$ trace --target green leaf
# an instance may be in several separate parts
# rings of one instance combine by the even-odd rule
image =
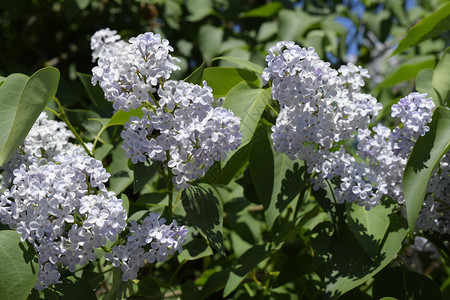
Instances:
[[[124,149],[118,145],[112,152],[112,161],[109,172],[111,173],[110,182],[110,188],[117,194],[118,194],[127,188],[133,181],[133,175],[132,171],[128,167],[128,159],[126,158]]]
[[[265,89],[259,88],[251,83],[243,81],[230,90],[224,102],[223,107],[232,110],[235,116],[241,117],[241,127],[242,139],[241,144],[238,150],[249,143],[252,137],[261,116],[268,102],[271,98],[271,89],[269,88]],[[229,159],[237,150],[235,150],[227,156],[227,158],[222,162],[222,166],[225,166]]]
[[[138,284],[138,295],[147,298],[153,298],[157,297],[161,295],[161,289],[156,279],[152,277],[148,277],[143,280],[140,280]]]
[[[244,18],[250,18],[254,17],[261,18],[269,18],[274,16],[283,6],[284,5],[279,2],[269,2],[269,3],[253,9],[249,11],[245,12],[239,14],[239,17]]]
[[[133,189],[134,193],[136,193],[144,187],[157,171],[161,163],[160,161],[154,161],[150,163],[146,162],[145,163],[139,162],[135,164],[133,169],[134,175],[134,182]]]
[[[209,61],[216,55],[219,48],[223,40],[224,30],[221,28],[206,24],[199,29],[198,34],[198,46],[202,54],[204,60]]]
[[[432,85],[432,80],[434,72],[434,70],[432,69],[423,69],[417,74],[415,82],[416,85],[415,88],[418,92],[423,93],[427,93],[428,97],[431,97],[434,101],[437,106],[440,105],[436,102],[435,98],[435,94],[433,97],[434,90],[433,92]]]
[[[211,249],[203,239],[197,239],[191,241],[184,245],[183,246],[183,250],[178,256],[178,261],[180,262],[184,260],[194,260],[207,256],[212,255],[213,253]]]
[[[432,86],[434,94],[430,95],[433,99],[436,105],[446,106],[444,105],[450,106],[450,87],[449,83],[450,73],[450,48],[447,48],[439,61],[433,74],[432,81]]]
[[[201,184],[197,185],[191,185],[187,190],[183,190],[182,195],[182,202],[188,218],[190,221],[208,241],[212,246],[222,254],[225,255],[225,251],[223,243],[223,236],[222,232],[223,220],[223,205],[213,187],[207,184]]]
[[[213,93],[214,97],[223,97],[227,96],[228,92],[239,83],[243,81],[247,81],[259,86],[259,79],[254,73],[247,70],[238,68],[222,67],[211,67],[205,69],[203,75],[203,80],[206,80],[208,85],[213,89]]]
[[[0,261],[2,262],[0,265],[0,299],[9,300],[26,299],[33,288],[36,282],[39,266],[36,258],[35,262],[35,252],[33,246],[27,243],[21,241],[20,235],[16,232],[11,230],[2,230],[0,233]]]
[[[411,232],[415,230],[415,224],[423,203],[425,196],[427,185],[433,171],[438,164],[441,158],[446,152],[450,150],[450,109],[443,107],[437,107],[433,114],[432,120],[429,124],[430,130],[423,136],[419,137],[409,157],[403,176],[403,189],[405,200],[408,224]]]
[[[203,81],[203,75],[205,67],[205,61],[203,61],[201,65],[192,73],[186,78],[183,80],[186,82],[195,84],[200,85],[202,85]]]
[[[438,286],[433,280],[426,276],[409,270],[404,266],[399,266],[387,269],[379,273],[375,278],[373,289],[373,295],[376,300],[386,296],[394,297],[397,299],[434,299],[439,300],[443,299]]]
[[[226,297],[238,287],[241,282],[245,279],[252,269],[253,269],[268,256],[270,252],[266,250],[266,245],[256,245],[248,250],[238,259],[237,263],[233,265],[226,284],[224,289],[223,296]]]
[[[26,75],[20,74],[13,74],[7,77],[3,84],[0,87],[0,166],[4,165],[16,151],[27,135],[29,131],[49,100],[55,96],[58,87],[59,77],[59,71],[55,68],[51,67],[47,67],[37,71],[29,79]]]
[[[138,291],[138,285],[132,280],[125,282],[122,281],[122,271],[118,268],[113,268],[113,279],[112,286],[108,293],[104,294],[102,300],[117,300],[129,298],[130,296],[135,295]]]
[[[76,72],[77,75],[85,89],[89,97],[94,104],[95,106],[103,108],[112,108],[112,106],[110,102],[105,99],[104,93],[100,86],[98,85],[94,86],[91,81],[91,80],[93,76],[92,75],[78,72]]]
[[[320,22],[322,17],[313,16],[305,12],[301,11],[295,11],[286,9],[282,9],[279,11],[278,18],[279,25],[278,36],[279,40],[284,40],[288,41],[291,40],[299,42],[306,32],[311,26]]]
[[[82,299],[91,300],[96,300],[97,298],[94,291],[86,280],[72,276],[63,279],[61,283],[57,284],[56,283],[53,291],[58,295],[57,299],[72,300]]]
[[[379,272],[396,257],[398,252],[402,248],[402,243],[408,231],[406,220],[398,213],[390,216],[390,224],[383,241],[379,254],[374,261],[368,256],[365,250],[360,247],[359,243],[351,232],[343,227],[341,232],[334,235],[329,244],[329,253],[330,257],[326,264],[325,291],[324,299],[335,299],[346,292],[360,285]]]
[[[213,58],[212,61],[217,60],[225,60],[236,64],[244,68],[254,72],[257,73],[262,74],[264,68],[257,64],[251,62],[242,58],[238,57],[224,56]],[[253,80],[244,79],[248,81],[252,81]]]
[[[449,30],[450,26],[450,3],[448,3],[435,12],[429,15],[415,25],[411,29],[408,33],[400,42],[398,46],[391,55],[392,56],[400,53],[421,42],[426,40],[437,36],[444,32]]]
[[[267,224],[269,228],[273,225],[274,221],[295,198],[305,186],[308,179],[304,179],[307,173],[303,161],[289,159],[287,155],[275,152],[273,148],[272,143],[268,135],[271,130],[263,125],[258,128],[255,140],[252,144],[252,148],[250,154],[250,160],[249,164],[252,178],[256,191],[265,211],[264,211]]]
[[[423,56],[414,57],[404,62],[400,66],[384,79],[384,80],[378,87],[378,88],[391,86],[416,77],[417,74],[423,69],[430,68],[434,68],[435,64],[435,59],[433,55],[425,55]]]
[[[383,203],[371,208],[370,210],[366,210],[364,206],[361,206],[356,203],[346,203],[346,210],[348,218],[348,224],[349,228],[365,251],[367,252],[372,259],[375,259],[377,255],[383,238],[389,225],[389,216],[392,212],[392,206],[388,206]]]
[[[187,10],[189,11],[190,15],[186,17],[186,20],[192,22],[196,22],[201,20],[210,14],[213,10],[213,4],[211,0],[186,0],[185,2]]]

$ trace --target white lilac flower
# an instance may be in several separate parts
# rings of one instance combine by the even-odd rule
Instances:
[[[104,29],[94,34],[91,40],[91,47],[93,51],[93,59],[98,59],[97,64],[92,71],[93,75],[92,82],[95,86],[98,82],[103,91],[107,100],[113,102],[113,106],[115,110],[121,109],[127,111],[139,108],[142,102],[152,102],[150,94],[155,91],[161,80],[165,80],[169,79],[171,73],[179,68],[175,63],[179,59],[171,57],[170,52],[174,51],[166,39],[162,39],[160,35],[149,32],[130,38],[128,43],[120,40],[116,32],[108,29]]]
[[[212,166],[214,162],[223,159],[227,153],[238,148],[242,137],[240,130],[240,119],[234,115],[231,111],[221,107],[212,108],[212,104],[214,100],[211,89],[207,85],[201,86],[180,81],[169,80],[158,90],[159,100],[156,108],[142,108],[145,114],[142,118],[132,117],[125,125],[121,135],[124,140],[123,148],[125,149],[127,157],[131,159],[133,163],[143,162],[148,159],[166,162],[167,166],[172,169],[174,186],[178,189],[189,187],[189,182],[203,177],[207,170]]]
[[[145,217],[141,224],[133,220],[131,221],[130,232],[127,238],[126,245],[113,246],[112,252],[105,254],[105,258],[110,261],[116,267],[120,267],[123,273],[122,280],[125,281],[136,279],[139,269],[147,263],[162,262],[166,260],[172,255],[182,251],[182,246],[185,242],[186,238],[187,230],[184,226],[178,227],[176,220],[173,220],[171,224],[165,225],[166,220],[160,217],[160,213],[151,213]]]
[[[40,266],[35,289],[42,289],[51,284],[59,283],[59,273],[57,269],[59,263],[68,267],[70,271],[74,271],[76,264],[84,264],[97,258],[93,250],[106,244],[107,239],[114,241],[117,235],[122,232],[126,224],[126,212],[122,206],[122,201],[116,197],[114,193],[106,191],[105,184],[110,176],[103,167],[101,162],[84,155],[77,154],[73,156],[61,155],[54,157],[52,161],[45,164],[34,162],[28,166],[24,164],[14,171],[13,185],[0,196],[0,221],[21,234],[22,241],[26,240],[32,244],[36,250]]]
[[[46,113],[41,113],[16,153],[10,159],[3,167],[3,171],[0,183],[0,188],[8,188],[12,183],[14,170],[20,167],[21,164],[28,166],[34,163],[43,164],[47,162],[52,161],[54,156],[61,154],[74,155],[78,153],[83,155],[85,152],[83,148],[70,142],[70,139],[74,137],[72,133],[68,130],[63,122],[53,120],[49,120]]]
[[[364,164],[355,162],[353,158],[343,152],[344,147],[346,142],[355,137],[355,133],[360,129],[364,130],[368,128],[368,124],[374,120],[382,106],[373,96],[359,92],[364,85],[363,77],[368,78],[368,72],[364,69],[351,64],[342,67],[337,71],[330,67],[330,63],[320,60],[313,48],[303,48],[292,42],[283,41],[270,48],[266,57],[267,65],[262,75],[264,82],[272,81],[272,97],[280,103],[280,112],[275,124],[272,128],[272,138],[275,150],[286,154],[292,159],[300,158],[305,161],[309,172],[315,172],[318,176],[318,180],[314,182],[314,187],[324,186],[324,180],[341,177],[343,182],[336,192],[341,196],[340,201],[355,201],[367,207],[376,205],[385,189],[385,182],[379,177],[370,176],[370,169]],[[358,173],[359,179],[352,178],[351,170]]]

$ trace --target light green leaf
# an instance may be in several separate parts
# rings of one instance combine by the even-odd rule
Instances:
[[[275,15],[283,6],[284,5],[279,2],[269,2],[269,3],[240,14],[238,15],[242,18],[249,18],[253,17],[262,18],[269,18]]]
[[[211,0],[186,0],[186,5],[188,12],[189,10],[190,15],[186,17],[186,20],[192,22],[196,22],[201,20],[207,16],[212,12],[213,8],[213,4]]]
[[[268,102],[271,98],[271,89],[269,88],[265,89],[259,88],[251,83],[243,81],[231,89],[228,93],[223,105],[224,108],[231,109],[235,115],[241,118],[241,127],[242,139],[241,144],[238,150],[250,142],[251,139],[261,116]],[[229,154],[226,159],[222,163],[222,167],[225,166],[230,158],[237,150]]]
[[[58,87],[59,77],[59,71],[55,68],[51,67],[47,67],[37,71],[29,79],[26,75],[20,74],[9,75],[0,87],[0,166],[4,165],[16,151],[27,135],[29,131],[49,100],[55,96]]]
[[[435,102],[433,95],[434,92],[432,88],[432,81],[434,70],[432,69],[423,69],[417,74],[415,82],[416,85],[415,88],[418,92],[423,93],[427,93],[428,97],[431,97]]]
[[[191,185],[187,190],[183,190],[182,195],[182,202],[188,218],[190,221],[200,232],[210,244],[212,246],[222,254],[225,255],[225,249],[223,243],[222,225],[223,223],[223,205],[213,187],[207,184],[201,184],[197,185]]]
[[[340,233],[335,233],[329,244],[329,253],[330,257],[327,261],[326,266],[325,289],[324,299],[335,299],[354,288],[365,282],[379,272],[395,258],[402,246],[402,243],[408,231],[406,221],[400,214],[395,214],[390,216],[390,223],[379,254],[374,261],[368,256],[365,250],[360,247],[359,243],[351,232],[344,227]]]
[[[421,42],[426,40],[437,36],[444,32],[449,30],[450,26],[450,3],[448,3],[435,12],[429,15],[415,25],[408,33],[400,42],[398,46],[391,55],[392,56],[400,53]]]
[[[432,120],[429,124],[430,130],[423,136],[419,137],[409,157],[403,176],[403,191],[405,199],[407,218],[410,231],[413,232],[415,228],[415,224],[423,203],[425,197],[427,185],[433,171],[438,164],[442,156],[450,150],[450,109],[443,107],[437,107],[433,114]]]
[[[35,257],[34,247],[27,243],[21,241],[20,236],[17,232],[10,230],[2,230],[0,233],[0,261],[2,262],[0,265],[0,299],[9,300],[26,299],[33,288],[36,282],[39,266]]]
[[[251,62],[242,58],[238,57],[224,56],[213,58],[212,61],[217,60],[224,60],[235,63],[236,64],[244,68],[254,72],[257,73],[261,74],[263,71],[263,67],[257,64]]]
[[[450,106],[450,86],[449,82],[450,74],[450,48],[447,48],[439,61],[433,74],[432,82],[432,86],[435,96],[431,95],[436,105],[446,106],[444,105]]]
[[[293,41],[300,42],[302,38],[306,32],[313,24],[317,24],[321,21],[321,17],[313,16],[305,12],[301,11],[296,11],[285,9],[280,9],[278,16],[279,25],[278,36],[279,40]]]
[[[127,188],[131,184],[133,183],[133,173],[128,167],[128,160],[125,155],[125,150],[120,146],[122,145],[117,145],[115,149],[112,152],[112,161],[109,172],[111,173],[110,182],[110,188],[117,194],[118,194]]]
[[[210,68],[206,68],[203,73],[203,80],[206,80],[208,85],[213,89],[213,93],[214,97],[225,97],[231,89],[239,83],[243,81],[247,81],[257,85],[259,84],[259,78],[253,73],[247,70],[238,68],[222,67],[212,67]]]
[[[430,68],[434,68],[435,64],[435,59],[433,55],[425,55],[423,56],[414,57],[408,60],[403,63],[389,75],[385,78],[383,82],[379,86],[379,88],[384,87],[388,87],[416,77],[417,74],[423,69]]]
[[[223,40],[223,36],[224,32],[222,28],[216,27],[206,24],[199,29],[198,34],[198,46],[202,54],[204,60],[209,61],[216,55],[219,48]]]
[[[362,247],[369,255],[373,259],[375,259],[377,255],[383,238],[389,225],[389,216],[392,212],[393,206],[388,206],[381,204],[371,208],[370,210],[366,210],[364,206],[361,206],[356,203],[346,203],[346,208],[348,219],[348,225],[350,230],[359,242]]]
[[[245,279],[252,269],[253,269],[268,256],[270,252],[266,250],[266,245],[256,245],[248,250],[238,259],[237,263],[233,266],[224,289],[223,296],[226,297],[238,287],[241,282]]]

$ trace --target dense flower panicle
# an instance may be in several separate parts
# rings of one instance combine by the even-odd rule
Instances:
[[[364,85],[364,78],[369,78],[368,71],[351,63],[335,71],[328,62],[321,61],[313,48],[303,48],[291,42],[279,42],[269,50],[269,55],[265,58],[268,63],[262,75],[264,82],[272,80],[272,97],[280,103],[280,112],[271,136],[276,151],[287,154],[291,159],[299,158],[305,161],[308,167],[308,171],[317,173],[319,179],[315,182],[315,187],[324,186],[324,179],[331,179],[337,176],[342,178],[343,182],[336,192],[341,196],[340,201],[355,201],[367,207],[376,205],[385,189],[385,184],[381,177],[368,176],[369,168],[362,163],[356,163],[353,158],[343,152],[344,142],[354,137],[358,129],[367,129],[369,124],[374,120],[382,106],[373,96],[359,92]],[[357,173],[359,178],[352,178],[352,173]]]
[[[33,244],[38,256],[40,267],[35,289],[44,289],[50,284],[59,282],[58,262],[68,267],[73,273],[76,264],[84,264],[97,258],[93,250],[104,245],[107,239],[114,241],[117,235],[122,232],[126,224],[126,212],[122,206],[122,200],[117,198],[114,193],[106,191],[105,184],[110,176],[103,167],[101,162],[84,155],[58,155],[50,162],[46,164],[33,163],[27,167],[24,163],[14,171],[14,179],[12,187],[4,191],[0,198],[0,219],[2,223],[7,224],[21,234],[22,241],[27,241]]]
[[[0,183],[0,188],[8,188],[12,183],[14,170],[20,167],[21,164],[28,166],[34,163],[43,164],[47,162],[52,161],[54,157],[60,154],[65,154],[72,155],[85,153],[83,148],[70,142],[70,139],[74,137],[72,133],[68,130],[63,122],[53,120],[49,120],[46,113],[41,113],[16,153],[11,158],[3,167],[3,172]]]
[[[149,32],[131,38],[128,43],[118,39],[115,31],[105,29],[94,34],[91,40],[91,47],[93,51],[93,59],[98,59],[97,66],[92,69],[93,77],[91,82],[95,85],[99,83],[105,94],[105,98],[109,101],[113,102],[113,106],[115,110],[121,109],[127,111],[139,108],[142,102],[148,101],[152,102],[151,98],[149,93],[154,92],[160,81],[169,79],[171,73],[176,70],[180,69],[175,63],[179,59],[171,57],[170,53],[173,49],[167,40],[162,39],[160,35]]]
[[[402,129],[398,127],[394,129],[392,142],[394,151],[404,157],[408,157],[410,150],[419,136],[423,136],[430,129],[427,125],[431,120],[433,111],[435,104],[431,98],[427,98],[427,94],[422,94],[414,91],[404,98],[400,99],[398,103],[393,105],[391,109],[392,111],[391,116],[400,119],[403,125]]]
[[[206,171],[212,166],[214,162],[223,159],[228,152],[237,149],[243,136],[240,132],[240,119],[234,115],[231,111],[221,107],[212,108],[212,104],[214,100],[211,89],[204,83],[203,87],[185,82],[168,80],[158,91],[160,99],[157,104],[157,108],[142,108],[145,114],[142,118],[132,117],[125,125],[121,135],[124,140],[123,148],[125,149],[127,157],[131,159],[133,163],[143,162],[148,159],[160,161],[166,161],[168,167],[172,169],[174,186],[178,189],[189,187],[189,182],[203,177]]]
[[[185,243],[187,232],[185,226],[178,227],[176,220],[173,220],[171,224],[165,225],[166,219],[160,218],[160,214],[151,212],[139,225],[136,221],[132,220],[129,228],[130,232],[127,238],[126,245],[114,246],[111,253],[105,254],[105,258],[112,262],[113,266],[120,267],[123,272],[122,280],[125,281],[136,279],[139,269],[147,263],[160,262],[164,261],[177,252],[181,253],[183,244]]]

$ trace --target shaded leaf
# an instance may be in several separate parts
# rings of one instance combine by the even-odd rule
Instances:
[[[412,150],[403,175],[403,191],[405,199],[407,218],[410,231],[413,232],[415,228],[415,224],[425,196],[427,185],[433,171],[438,164],[441,158],[446,152],[450,150],[450,109],[443,107],[437,107],[433,113],[432,120],[428,125],[431,129],[425,135],[418,138]]]
[[[144,187],[157,171],[161,163],[160,161],[153,161],[149,163],[147,162],[143,163],[139,161],[136,165],[135,163],[133,169],[134,178],[134,182],[133,189],[134,193],[136,193]]]
[[[203,61],[201,65],[193,72],[186,78],[183,80],[186,82],[195,84],[200,85],[202,85],[203,81],[203,75],[205,67],[205,61]]]
[[[193,260],[201,258],[207,256],[212,255],[213,253],[211,249],[204,240],[200,239],[196,239],[191,241],[184,245],[183,246],[183,250],[178,256],[178,261],[180,262],[184,260]]]
[[[94,86],[91,80],[93,76],[92,75],[78,72],[76,72],[77,75],[84,87],[89,97],[94,104],[95,106],[103,108],[108,107],[112,110],[112,106],[110,102],[109,101],[105,99],[104,93],[100,86],[98,85]]]
[[[430,68],[434,68],[435,64],[435,59],[433,55],[426,55],[422,56],[418,56],[408,60],[403,63],[395,70],[391,74],[386,77],[382,83],[380,83],[379,88],[384,87],[391,86],[416,77],[419,72],[424,69]]]
[[[195,226],[210,244],[212,246],[222,254],[225,255],[225,250],[223,244],[222,223],[223,225],[223,206],[215,190],[209,184],[201,184],[197,185],[191,185],[187,190],[183,190],[182,195],[182,202],[188,218],[191,223]]]

